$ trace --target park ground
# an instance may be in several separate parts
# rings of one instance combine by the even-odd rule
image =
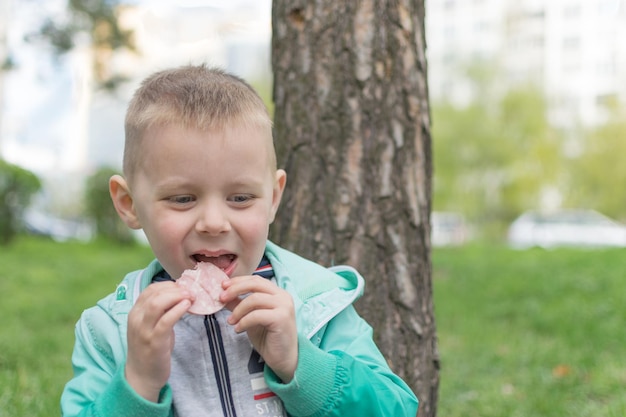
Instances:
[[[549,251],[538,249],[518,251],[502,246],[472,244],[453,248],[436,248],[433,252],[433,276],[435,309],[441,365],[438,415],[448,417],[565,417],[625,416],[626,410],[623,388],[626,384],[626,308],[626,249],[589,250],[563,249]],[[0,317],[0,417],[25,417],[58,415],[59,397],[65,383],[71,376],[70,357],[74,338],[72,329],[82,310],[113,290],[126,272],[143,267],[152,257],[149,249],[141,246],[125,247],[101,241],[89,243],[56,243],[40,238],[22,237],[14,245],[0,249]]]

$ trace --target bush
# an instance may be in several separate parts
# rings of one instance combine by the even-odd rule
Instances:
[[[29,204],[32,196],[41,189],[41,181],[34,173],[0,159],[0,245],[6,245],[10,243],[21,230],[23,226],[23,220],[21,216],[25,209]]]
[[[110,177],[118,172],[111,168],[103,167],[87,179],[86,188],[86,208],[87,214],[95,224],[97,235],[121,243],[127,244],[135,242],[131,231],[120,219],[113,205],[110,197],[108,185]]]

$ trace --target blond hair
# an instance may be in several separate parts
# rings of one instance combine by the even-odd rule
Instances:
[[[211,68],[204,65],[190,65],[157,72],[145,79],[130,101],[125,120],[125,143],[123,163],[124,174],[128,177],[132,176],[137,166],[141,154],[140,147],[145,138],[145,132],[153,126],[175,125],[184,128],[193,128],[203,130],[223,130],[235,124],[245,127],[267,129],[271,139],[272,122],[264,102],[253,88],[246,81],[219,68]],[[275,162],[273,143],[271,153]]]

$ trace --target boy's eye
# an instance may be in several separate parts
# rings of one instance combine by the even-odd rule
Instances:
[[[230,198],[231,201],[235,203],[245,203],[253,199],[253,196],[248,194],[241,194],[239,195],[235,195]]]
[[[194,201],[194,197],[187,195],[183,195],[179,196],[174,196],[169,198],[169,202],[170,201],[177,204],[186,204]]]

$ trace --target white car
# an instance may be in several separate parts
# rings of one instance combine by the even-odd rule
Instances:
[[[431,242],[433,247],[456,246],[464,244],[468,239],[468,228],[464,218],[460,213],[446,212],[431,212],[431,225],[432,229],[431,236]]]
[[[514,221],[511,225],[508,232],[508,241],[511,246],[517,248],[526,248],[536,246],[547,248],[562,246],[603,247],[626,247],[626,226],[593,210],[579,210],[572,209],[544,213],[540,212],[526,212]]]

